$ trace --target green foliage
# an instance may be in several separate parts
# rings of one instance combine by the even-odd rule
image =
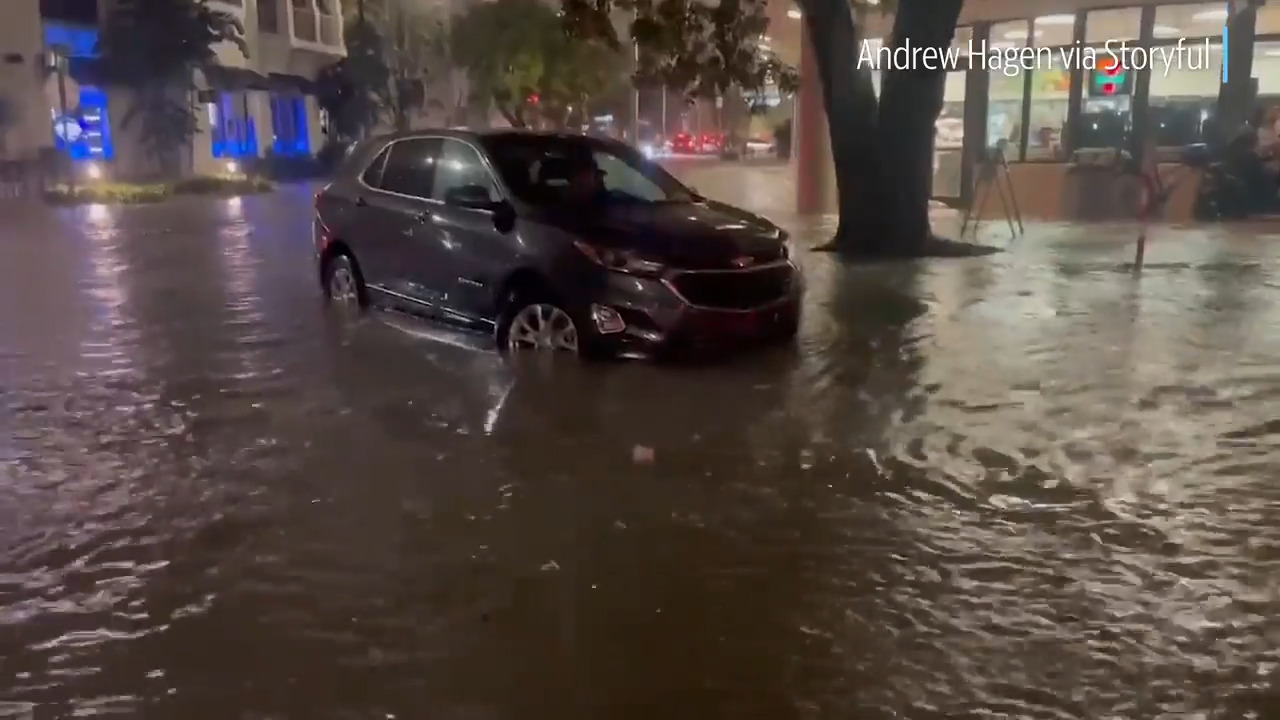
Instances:
[[[421,3],[410,0],[378,0],[365,9],[370,20],[376,23],[384,39],[383,56],[387,69],[387,80],[378,87],[377,95],[384,113],[396,128],[402,130],[408,128],[410,115],[424,106],[429,70],[432,65],[443,65],[447,55],[446,44],[447,32],[442,18],[430,11]]]
[[[358,139],[384,119],[398,129],[407,129],[412,114],[424,106],[431,67],[444,65],[447,60],[447,32],[443,19],[424,4],[413,0],[365,0],[363,14],[350,13],[346,20],[345,40],[348,52],[346,58],[323,69],[318,76],[318,103],[333,117],[340,140]]]
[[[75,186],[57,185],[47,191],[45,197],[48,202],[59,205],[100,204],[113,204],[130,205],[158,203],[179,195],[200,195],[230,197],[264,193],[274,190],[275,184],[260,178],[237,176],[195,176],[168,183],[148,183],[144,184],[99,182]]]
[[[451,37],[453,61],[466,71],[476,95],[494,102],[498,110],[515,126],[528,126],[536,117],[563,126],[572,110],[610,92],[625,81],[624,59],[617,50],[599,41],[572,37],[566,33],[559,14],[551,7],[539,0],[494,0],[474,4],[454,21]],[[529,100],[537,95],[537,103]]]
[[[348,56],[322,69],[317,76],[317,102],[328,114],[337,140],[348,141],[360,138],[377,125],[381,110],[380,89],[388,86],[390,71],[384,58],[384,39],[373,23],[355,18],[347,18],[344,35]]]
[[[617,11],[631,13],[630,38],[639,48],[639,61],[635,79],[638,84],[657,84],[692,98],[723,97],[736,89],[747,95],[758,94],[768,85],[775,85],[783,93],[793,92],[798,84],[795,71],[772,53],[761,48],[761,40],[768,30],[767,0],[722,0],[714,5],[695,0],[562,0],[564,25],[574,37],[596,40],[615,48],[624,45],[611,18]]]
[[[175,172],[182,148],[189,143],[197,128],[195,72],[218,64],[215,49],[220,43],[230,43],[246,54],[242,25],[233,14],[211,8],[206,0],[115,0],[100,32],[97,50],[101,71],[109,85],[130,89],[131,103],[121,120],[124,127],[139,124],[141,139],[157,159],[162,172]]]

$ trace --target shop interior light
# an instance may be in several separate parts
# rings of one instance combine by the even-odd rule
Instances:
[[[1074,25],[1075,21],[1075,16],[1071,14],[1058,14],[1056,15],[1045,16],[1034,19],[1034,24],[1039,25]]]

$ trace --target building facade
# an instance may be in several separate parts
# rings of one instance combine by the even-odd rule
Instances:
[[[313,155],[324,143],[324,122],[314,96],[314,82],[321,68],[345,56],[341,0],[214,0],[213,7],[233,13],[244,24],[247,54],[230,44],[216,48],[219,64],[197,78],[199,126],[184,159],[186,172],[211,173],[267,155],[293,157]],[[106,0],[8,0],[7,20],[0,28],[0,159],[29,161],[52,148],[76,163],[95,163],[116,177],[136,177],[153,171],[152,160],[132,130],[119,121],[128,109],[127,90],[102,86],[94,77],[93,68],[99,21],[109,9]]]
[[[1258,8],[1254,22],[1231,26],[1229,72],[1223,80],[1223,28],[1236,9],[1230,0],[1184,2],[1161,0],[965,0],[955,45],[960,52],[1032,48],[1036,58],[1025,71],[970,59],[947,73],[943,111],[936,127],[934,197],[959,207],[972,205],[984,159],[1002,147],[1022,212],[1031,218],[1084,219],[1119,216],[1131,211],[1107,200],[1127,196],[1118,185],[1129,181],[1101,167],[1097,158],[1118,148],[1153,148],[1166,173],[1178,178],[1177,160],[1186,146],[1203,142],[1223,92],[1244,92],[1253,111],[1280,105],[1280,7],[1273,3]],[[834,207],[834,178],[821,97],[798,9],[789,6],[773,12],[774,36],[790,32],[803,84],[797,103],[795,168],[798,206],[801,212],[830,212]],[[1188,182],[1178,183],[1168,211],[1176,219],[1189,217],[1198,181],[1192,172],[1185,172]],[[1136,55],[1122,68],[1106,68],[1106,42],[1145,50],[1146,64]],[[892,18],[874,15],[867,22],[872,51],[891,28]],[[1089,47],[1098,61],[1091,67],[1080,59]]]

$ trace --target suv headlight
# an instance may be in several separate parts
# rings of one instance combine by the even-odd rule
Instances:
[[[574,246],[593,262],[612,271],[643,276],[658,276],[667,268],[664,264],[638,257],[634,253],[627,251],[595,246],[575,240]]]

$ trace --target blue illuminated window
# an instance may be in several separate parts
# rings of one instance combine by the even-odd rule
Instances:
[[[211,152],[213,158],[241,158],[258,156],[258,147],[255,122],[247,107],[247,96],[243,93],[219,92],[215,103],[210,103],[208,107],[211,132]]]
[[[50,49],[56,46],[61,46],[67,49],[70,56],[75,57],[95,57],[98,38],[97,28],[77,26],[45,21],[43,31],[43,38],[46,49]]]
[[[272,152],[277,156],[298,157],[309,156],[311,152],[307,127],[306,108],[304,97],[297,95],[272,93],[271,104],[273,139]]]
[[[96,28],[71,25],[55,22],[45,22],[43,27],[44,43],[47,50],[55,47],[68,52],[70,75],[80,80],[78,97],[68,97],[65,116],[61,112],[61,108],[53,108],[51,114],[55,146],[77,161],[110,160],[115,157],[110,128],[107,95],[103,90],[84,81],[80,71],[89,66],[96,53],[98,33]]]

